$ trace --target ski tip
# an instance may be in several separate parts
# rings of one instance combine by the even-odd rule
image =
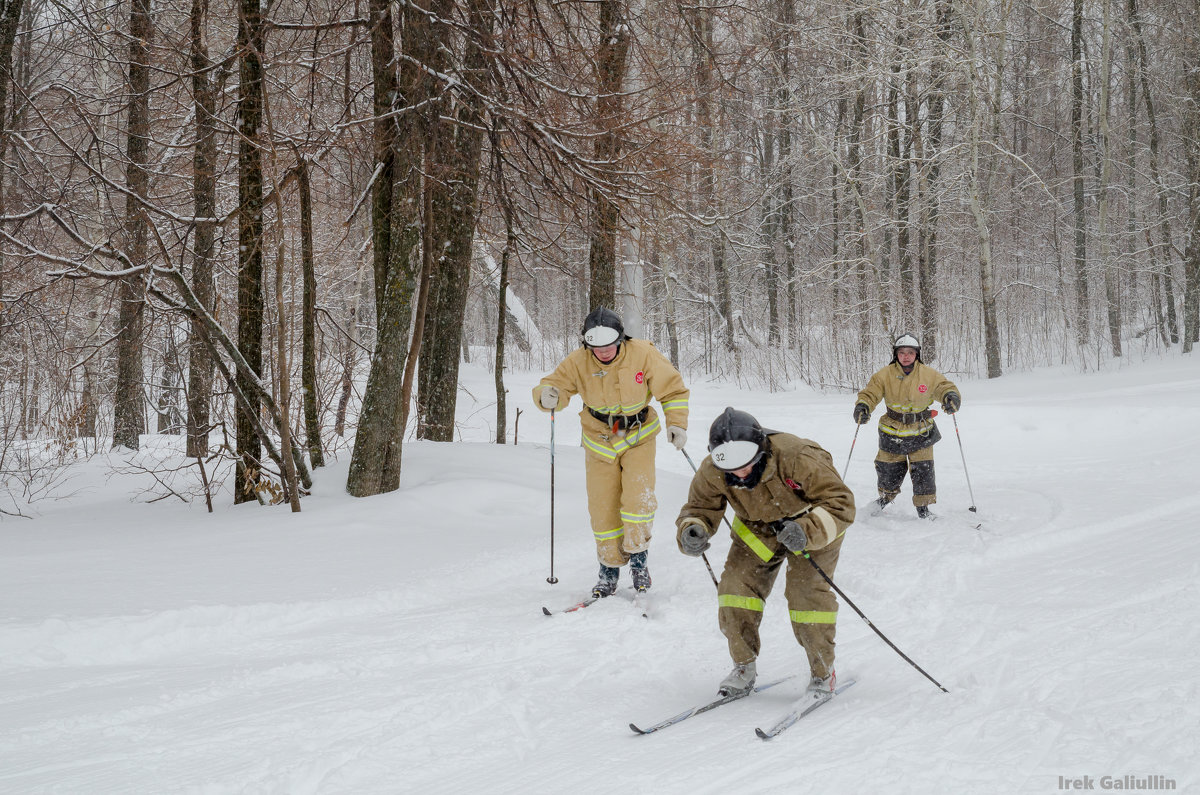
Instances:
[[[641,729],[632,723],[630,723],[629,727],[635,734],[642,735],[648,734],[649,733]]]
[[[759,738],[763,740],[767,740],[771,739],[772,735],[770,735],[760,728],[755,729],[756,734]]]
[[[547,616],[551,616],[552,612],[546,607],[542,605],[542,610],[543,614]]]

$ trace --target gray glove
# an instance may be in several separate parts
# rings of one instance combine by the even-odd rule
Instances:
[[[677,450],[683,450],[686,444],[687,438],[686,430],[677,426],[668,426],[666,433],[668,442],[674,445]]]
[[[776,532],[776,538],[790,551],[796,553],[800,552],[807,546],[808,540],[806,534],[799,523],[792,520],[784,520],[779,522]]]
[[[544,386],[540,393],[539,400],[542,407],[548,410],[553,410],[557,408],[559,400],[559,392],[555,386]]]
[[[853,417],[856,423],[860,425],[868,423],[870,419],[871,411],[866,404],[860,402],[855,405],[853,412]]]
[[[702,555],[710,546],[708,533],[702,524],[692,521],[681,528],[679,536],[679,546],[683,553],[694,557]]]
[[[944,395],[941,401],[944,411],[949,414],[953,414],[957,412],[961,405],[961,398],[956,392],[949,392]]]

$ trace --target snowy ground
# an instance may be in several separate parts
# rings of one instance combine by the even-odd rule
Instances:
[[[843,604],[839,628],[839,676],[859,681],[845,696],[768,744],[752,732],[784,711],[803,685],[795,681],[651,736],[635,737],[627,723],[649,724],[710,698],[730,663],[716,623],[715,590],[702,563],[677,553],[671,528],[691,474],[684,457],[660,445],[652,618],[644,620],[623,597],[549,619],[539,609],[575,601],[595,580],[595,563],[583,498],[583,459],[573,410],[557,421],[556,586],[549,585],[549,421],[526,404],[535,373],[510,376],[511,400],[524,408],[519,446],[487,445],[489,408],[462,401],[464,443],[406,445],[401,491],[358,501],[344,495],[345,460],[322,472],[299,517],[282,508],[232,507],[224,495],[214,516],[176,501],[134,502],[142,481],[128,475],[107,480],[98,461],[79,468],[70,500],[36,504],[37,519],[0,522],[0,792],[517,793],[603,792],[1052,793],[1078,778],[1166,776],[1182,792],[1200,792],[1200,666],[1199,422],[1200,358],[1133,363],[1098,375],[1055,370],[964,384],[959,426],[983,531],[968,529],[968,491],[952,423],[943,420],[937,458],[940,521],[918,522],[905,494],[893,516],[860,519],[847,534],[837,581],[883,632],[951,691],[944,695],[905,663]],[[766,425],[818,440],[843,467],[853,438],[852,397],[798,390],[769,396],[693,381],[691,455],[699,462],[709,421],[727,404],[750,410]],[[780,586],[768,604],[759,676],[771,678],[803,669],[803,655],[790,635]],[[870,425],[858,440],[847,478],[863,504],[875,494]],[[467,371],[470,395],[488,396],[490,373]],[[729,540],[723,532],[707,555],[719,572]]]

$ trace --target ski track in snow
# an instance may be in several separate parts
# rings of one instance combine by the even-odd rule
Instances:
[[[521,445],[409,443],[401,491],[365,501],[343,496],[344,464],[321,473],[303,514],[223,505],[215,517],[172,503],[134,504],[108,486],[47,509],[36,522],[0,524],[0,792],[354,793],[595,792],[633,788],[650,792],[1055,793],[1059,776],[1167,775],[1183,793],[1200,789],[1192,745],[1200,732],[1200,535],[1196,533],[1199,427],[1180,423],[1200,392],[1200,368],[1183,358],[1097,375],[1020,374],[994,384],[967,382],[959,427],[979,513],[972,513],[953,425],[940,418],[938,521],[917,520],[907,490],[879,517],[862,513],[847,535],[835,580],[881,630],[951,692],[945,695],[884,645],[845,603],[839,621],[839,673],[859,684],[767,744],[752,731],[773,724],[803,690],[803,677],[647,737],[633,736],[627,723],[649,724],[711,699],[730,662],[716,623],[715,589],[702,562],[678,554],[671,525],[692,473],[682,457],[661,446],[649,620],[621,595],[572,614],[543,616],[586,595],[596,575],[573,412],[558,417],[555,586],[548,585],[548,429],[526,420]],[[725,385],[693,384],[693,458],[698,456],[707,422],[727,404],[751,410],[766,424],[816,439],[829,449],[840,471],[849,451],[849,395],[743,393]],[[803,668],[778,583],[764,616],[760,677],[773,678]],[[847,478],[863,507],[874,495],[874,440],[864,432]],[[707,555],[719,575],[729,540],[724,527]],[[520,394],[538,375],[516,374],[512,394]],[[482,395],[492,375],[467,367]]]

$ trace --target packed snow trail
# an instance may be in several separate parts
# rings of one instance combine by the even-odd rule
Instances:
[[[658,516],[652,551],[654,618],[648,622],[624,600],[548,619],[537,608],[564,604],[591,588],[597,574],[572,413],[558,417],[555,587],[548,584],[548,431],[527,420],[518,447],[490,445],[481,405],[460,405],[465,443],[406,443],[402,489],[362,501],[344,496],[345,464],[322,470],[301,514],[220,500],[216,517],[176,502],[134,503],[134,476],[107,477],[99,462],[79,468],[70,500],[38,504],[39,519],[0,523],[0,792],[205,793],[585,792],[636,787],[657,793],[738,792],[1051,793],[1061,777],[1159,775],[1175,780],[1179,792],[1200,791],[1200,771],[1192,747],[1200,729],[1200,536],[1197,532],[1200,424],[1189,421],[1200,386],[1197,360],[1174,358],[1095,375],[1046,370],[987,382],[958,381],[965,396],[959,424],[983,530],[917,520],[908,491],[881,517],[860,517],[846,536],[837,583],[888,637],[952,692],[942,693],[894,654],[844,605],[838,631],[838,677],[859,680],[852,693],[764,744],[751,731],[780,716],[803,690],[803,677],[648,738],[632,736],[627,724],[711,700],[730,663],[716,620],[715,589],[702,563],[677,553],[672,524],[692,473],[685,459],[664,445],[659,451]],[[693,384],[692,455],[698,460],[707,423],[728,404],[750,411],[765,424],[815,439],[843,462],[853,433],[851,395],[742,393],[725,385]],[[764,681],[804,671],[779,586],[767,603],[758,669]],[[966,514],[969,497],[953,439],[937,447],[938,512]],[[861,505],[874,496],[873,447],[863,435],[847,477]],[[491,373],[467,367],[471,394],[488,395]],[[538,374],[510,375],[511,394],[523,394]],[[719,569],[729,538],[722,530],[708,556]]]

